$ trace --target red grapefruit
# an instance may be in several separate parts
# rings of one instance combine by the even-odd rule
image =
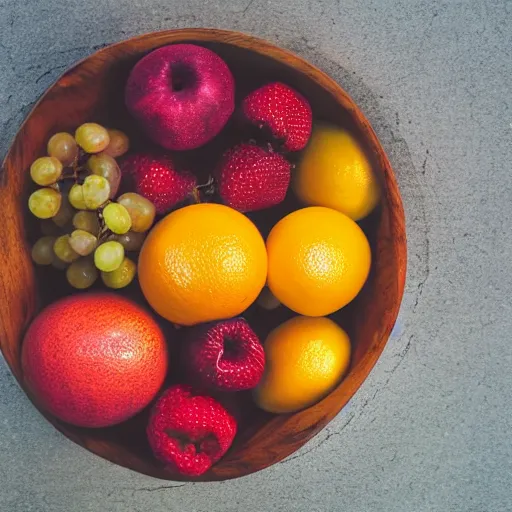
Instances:
[[[161,387],[167,371],[167,350],[164,335],[157,324],[149,314],[133,302],[114,294],[104,293],[91,293],[71,296],[53,303],[39,314],[29,328],[25,336],[22,349],[22,363],[25,382],[37,400],[45,409],[66,422],[85,427],[103,427],[119,423],[134,415],[149,404]]]

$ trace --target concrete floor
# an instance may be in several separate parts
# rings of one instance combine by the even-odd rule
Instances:
[[[397,172],[407,214],[410,253],[407,289],[399,323],[377,367],[346,409],[321,434],[287,460],[253,476],[225,483],[205,484],[168,483],[144,477],[101,460],[62,437],[39,415],[16,385],[5,364],[0,360],[0,508],[2,512],[291,511],[323,512],[338,511],[427,511],[496,512],[512,510],[512,413],[511,278],[512,171],[512,2],[508,0],[461,0],[439,1],[401,0],[279,1],[257,0],[204,1],[146,0],[25,0],[0,0],[0,156],[4,155],[12,136],[38,96],[71,64],[101,46],[139,33],[173,27],[208,26],[237,29],[258,35],[297,52],[335,77],[360,105],[375,128]]]

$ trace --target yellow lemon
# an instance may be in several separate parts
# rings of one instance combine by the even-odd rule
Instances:
[[[254,392],[254,398],[259,407],[272,413],[289,413],[305,408],[319,401],[331,391],[339,382],[349,366],[351,350],[349,338],[345,331],[330,319],[324,317],[318,318],[299,316],[284,323],[271,332],[264,344],[266,361],[265,373]]]
[[[346,305],[358,294],[367,278],[371,261],[371,252],[367,238],[359,226],[347,216],[333,209],[321,207],[308,207],[294,212],[280,220],[272,229],[267,240],[268,269],[267,284],[274,296],[287,307],[300,314],[311,316],[324,316],[330,314]]]
[[[349,132],[341,128],[330,125],[320,124],[315,127],[307,147],[293,176],[292,187],[298,198],[307,205],[329,207],[346,214],[354,220],[362,219],[370,213],[378,203],[380,195],[379,186],[368,160],[359,144]]]

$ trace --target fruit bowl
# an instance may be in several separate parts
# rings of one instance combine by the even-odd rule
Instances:
[[[315,435],[337,415],[365,380],[385,346],[397,316],[404,288],[406,263],[406,245],[404,213],[396,180],[387,157],[367,119],[343,89],[324,73],[299,57],[260,39],[235,32],[205,29],[184,29],[147,34],[104,48],[72,67],[44,94],[20,128],[2,166],[0,188],[0,199],[5,217],[0,226],[0,237],[2,241],[0,283],[0,344],[4,357],[18,381],[32,399],[23,381],[20,350],[24,333],[35,314],[50,302],[71,292],[56,272],[34,269],[30,256],[29,241],[33,239],[35,224],[26,207],[30,186],[29,166],[34,159],[43,154],[47,140],[55,131],[70,130],[89,120],[123,128],[136,140],[137,130],[124,105],[122,90],[133,65],[148,52],[166,44],[189,42],[210,48],[225,60],[236,79],[238,96],[269,80],[280,80],[294,87],[308,99],[317,118],[344,127],[354,135],[363,147],[381,184],[382,198],[380,206],[368,217],[361,222],[370,242],[373,258],[370,276],[362,291],[354,301],[331,317],[344,326],[351,338],[353,349],[351,364],[345,379],[327,396],[314,406],[293,414],[274,415],[257,409],[248,397],[240,400],[242,411],[238,434],[228,454],[198,480],[222,480],[243,476],[274,464],[295,451]],[[144,411],[125,423],[110,428],[88,429],[71,426],[41,411],[54,426],[72,440],[96,454],[115,463],[147,475],[170,480],[188,479],[170,471],[153,457],[144,434],[148,412]],[[263,337],[274,327],[292,315],[286,308],[279,308],[261,320],[256,310],[246,312],[255,330]],[[279,218],[298,207],[290,198],[276,209],[250,215],[265,236]],[[215,143],[206,145],[196,156],[207,172],[211,156],[222,142],[222,134]],[[142,300],[136,291],[132,293],[134,300]]]

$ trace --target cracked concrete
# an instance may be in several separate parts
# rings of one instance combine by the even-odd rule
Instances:
[[[207,484],[164,483],[114,466],[75,446],[45,422],[20,391],[4,363],[0,361],[0,511],[13,512],[135,512],[180,510],[201,511],[387,511],[499,512],[512,510],[510,488],[512,453],[511,432],[511,274],[510,270],[512,207],[512,100],[510,76],[512,3],[506,0],[410,0],[320,0],[312,3],[299,0],[187,0],[109,0],[84,3],[60,0],[0,0],[0,157],[4,155],[16,130],[40,94],[72,63],[104,45],[143,32],[175,27],[210,26],[246,31],[265,38],[301,54],[335,78],[362,107],[386,149],[398,177],[407,215],[409,262],[406,290],[400,318],[386,349],[368,380],[337,418],[302,449],[274,467],[240,480]]]

